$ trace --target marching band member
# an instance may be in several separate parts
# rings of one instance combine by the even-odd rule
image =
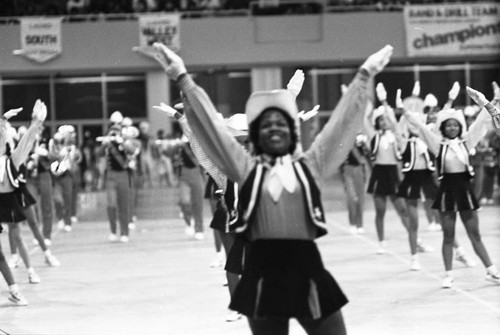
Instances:
[[[55,208],[58,221],[58,228],[68,232],[72,232],[72,206],[74,206],[73,198],[75,197],[74,186],[73,172],[82,158],[81,153],[75,144],[74,139],[75,128],[70,125],[64,125],[59,127],[57,132],[55,133],[51,142],[51,149],[56,152],[57,159],[51,165],[51,171],[54,178]]]
[[[113,124],[109,129],[106,136],[99,137],[95,140],[102,142],[102,146],[101,150],[105,151],[106,162],[105,185],[107,204],[107,214],[110,226],[109,242],[119,241],[123,243],[129,242],[129,229],[128,227],[130,219],[129,208],[131,196],[131,181],[129,169],[129,162],[127,156],[135,153],[137,148],[130,139],[124,139],[122,132],[122,127],[117,124]],[[118,219],[120,236],[118,239],[117,221]]]

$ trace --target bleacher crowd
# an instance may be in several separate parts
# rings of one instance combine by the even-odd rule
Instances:
[[[377,10],[400,10],[403,6],[413,4],[455,3],[466,2],[462,0],[338,0],[218,0],[2,0],[0,4],[0,16],[6,17],[21,16],[40,16],[77,15],[118,14],[158,12],[214,12],[242,10],[250,10],[252,14],[259,15],[273,14],[277,15],[289,14],[319,13],[323,10],[330,11]]]

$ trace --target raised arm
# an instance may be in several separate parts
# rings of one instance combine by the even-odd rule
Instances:
[[[467,94],[473,99],[475,103],[479,105],[482,109],[478,116],[476,120],[471,126],[469,130],[469,133],[471,144],[475,141],[479,142],[480,139],[485,136],[487,132],[487,128],[490,123],[488,119],[488,113],[492,120],[493,129],[500,137],[500,110],[491,102],[480,92],[469,87],[466,87]]]
[[[32,116],[32,120],[30,126],[27,131],[21,139],[16,147],[12,152],[11,157],[13,163],[16,169],[18,169],[20,165],[26,161],[33,146],[40,128],[45,120],[47,113],[47,108],[45,104],[40,100],[36,100],[33,110]]]
[[[297,69],[287,85],[287,90],[294,96],[295,100],[302,89],[305,78],[304,72],[300,69]]]
[[[441,141],[441,137],[429,129],[424,123],[419,120],[418,116],[414,115],[414,112],[410,112],[403,109],[404,113],[403,116],[412,128],[418,129],[420,138],[426,143],[429,149],[434,155],[438,154]]]
[[[170,79],[174,80],[186,99],[190,106],[185,112],[188,121],[194,133],[196,133],[203,150],[214,164],[221,169],[228,178],[236,182],[241,182],[245,178],[252,160],[251,157],[233,137],[228,132],[222,121],[218,118],[216,109],[212,102],[204,90],[195,83],[187,72],[183,59],[163,44],[155,42],[154,46],[155,50],[154,57],[162,66]]]
[[[176,119],[179,123],[191,146],[193,152],[200,164],[205,170],[215,181],[219,189],[222,189],[225,194],[227,183],[227,179],[220,169],[209,159],[203,150],[196,136],[192,131],[188,123],[186,116],[179,111],[168,105],[162,102],[159,106],[152,106],[157,110],[161,111],[171,118]]]
[[[448,94],[448,99],[444,106],[443,107],[443,111],[452,107],[453,103],[456,99],[460,91],[460,86],[458,82],[456,80],[453,85]]]
[[[322,130],[317,136],[309,149],[303,156],[309,161],[310,167],[317,176],[325,178],[337,171],[339,166],[347,156],[354,144],[355,138],[363,129],[363,121],[368,98],[368,81],[383,69],[389,61],[393,50],[392,46],[388,45],[383,48],[369,57],[360,68],[358,72],[346,91],[333,111],[329,120]]]

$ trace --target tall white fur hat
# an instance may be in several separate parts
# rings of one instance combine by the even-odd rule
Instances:
[[[479,106],[475,105],[473,106],[467,106],[465,107],[463,112],[465,117],[475,117],[479,113],[481,108]]]
[[[436,97],[432,94],[427,94],[424,100],[424,107],[435,107],[438,105],[438,101]]]
[[[371,121],[372,125],[374,125],[375,127],[376,121],[380,116],[386,115],[385,114],[385,107],[381,105],[374,110],[372,114]]]
[[[418,97],[410,96],[404,99],[403,100],[403,104],[405,109],[410,112],[422,113],[424,108],[424,101],[420,98]]]
[[[119,111],[115,111],[111,114],[110,119],[110,121],[113,123],[118,124],[122,122],[123,120],[123,116],[121,112]]]
[[[251,94],[246,104],[245,112],[248,124],[250,124],[254,121],[261,115],[263,111],[269,108],[276,108],[282,110],[290,116],[295,123],[297,123],[298,115],[298,107],[292,94],[287,89],[276,89],[278,90],[264,91],[258,91]]]
[[[123,127],[121,131],[122,131],[122,136],[126,139],[133,139],[138,137],[140,133],[139,129],[137,127],[133,126],[125,126],[127,127]]]
[[[441,127],[442,123],[450,119],[452,119],[456,120],[461,124],[462,128],[462,133],[464,133],[467,129],[465,118],[463,113],[462,110],[458,110],[451,108],[452,109],[443,110],[437,113],[437,118],[435,127],[436,131],[439,131],[440,127]]]
[[[418,128],[413,127],[408,121],[407,116],[403,115],[400,120],[399,123],[400,127],[403,132],[409,131],[415,134],[419,133],[418,132]],[[419,123],[424,124],[426,123],[426,115],[421,112],[407,112],[410,113]]]
[[[248,122],[247,115],[242,113],[236,113],[230,117],[225,120],[226,124],[227,127],[231,134],[236,137],[239,136],[247,136],[248,134]]]
[[[124,117],[121,123],[122,123],[122,126],[127,127],[133,126],[133,120],[129,117]]]

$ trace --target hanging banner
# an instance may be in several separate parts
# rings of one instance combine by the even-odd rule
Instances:
[[[494,3],[465,3],[463,4],[431,5],[417,5],[405,6],[404,11],[408,55],[413,57],[424,56],[452,56],[475,55],[500,55],[500,4]]]
[[[139,47],[134,47],[134,51],[139,51],[143,53],[149,53],[152,48],[153,43],[160,42],[164,44],[174,51],[180,51],[180,21],[181,17],[180,14],[154,14],[152,15],[141,15],[138,20],[139,24]]]
[[[20,23],[21,49],[12,51],[16,55],[21,55],[29,59],[38,63],[44,63],[58,56],[62,53],[62,47],[61,24],[62,18],[20,18]]]

